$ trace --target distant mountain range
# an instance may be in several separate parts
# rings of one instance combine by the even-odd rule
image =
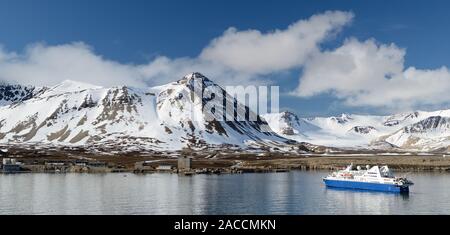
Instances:
[[[432,112],[419,111],[385,116],[343,114],[338,117],[299,118],[296,114],[289,112],[285,112],[277,114],[267,114],[262,116],[273,130],[281,136],[290,139],[324,146],[366,149],[391,150],[444,151],[445,152],[449,150],[450,142],[450,110],[440,110]]]
[[[117,149],[121,151],[160,150],[179,150],[185,148],[199,149],[210,148],[230,148],[251,150],[288,151],[302,152],[306,146],[325,146],[337,148],[364,149],[372,149],[386,151],[402,150],[415,151],[448,151],[450,144],[450,110],[441,110],[433,112],[420,111],[386,116],[359,115],[345,114],[335,117],[299,118],[296,114],[289,112],[259,115],[255,114],[246,106],[240,103],[223,89],[200,73],[192,73],[175,82],[156,87],[138,88],[123,86],[107,88],[73,81],[65,81],[53,87],[39,87],[4,84],[0,84],[0,144],[22,144],[68,146],[82,146],[95,149]],[[224,94],[225,101],[215,104],[219,107],[229,102],[238,110],[245,110],[235,116],[234,120],[220,121],[210,121],[202,111],[208,101],[192,88],[197,85],[203,87],[202,92],[208,94]],[[251,115],[257,115],[257,120],[249,121],[244,118]]]

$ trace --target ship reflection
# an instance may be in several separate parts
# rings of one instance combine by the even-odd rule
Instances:
[[[345,213],[354,214],[393,214],[397,213],[396,207],[397,207],[401,204],[408,203],[410,196],[409,192],[400,193],[372,191],[362,190],[348,189],[325,187],[325,196],[337,206],[346,208]]]
[[[371,194],[392,195],[399,196],[405,199],[409,199],[409,196],[410,192],[398,192],[380,191],[375,191],[359,189],[350,189],[342,188],[326,187],[326,190],[335,191],[351,192],[358,193],[366,193]]]

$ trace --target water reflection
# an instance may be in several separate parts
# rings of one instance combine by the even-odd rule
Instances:
[[[409,176],[416,183],[411,189],[410,194],[402,194],[348,190],[328,188],[324,186],[321,179],[327,172],[313,171],[266,174],[219,175],[198,175],[190,177],[167,174],[136,175],[132,174],[42,174],[0,175],[0,214],[446,214],[450,213],[449,188],[450,174],[413,174]]]
[[[404,200],[408,201],[409,197],[409,193],[405,193],[399,194],[400,193],[380,192],[371,191],[355,190],[350,190],[334,188],[325,188],[325,197],[330,198],[331,202],[336,204],[335,211],[344,214],[395,214],[396,212],[395,207]]]

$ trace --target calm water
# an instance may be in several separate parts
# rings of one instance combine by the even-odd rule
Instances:
[[[198,175],[189,177],[167,174],[136,175],[132,174],[37,174],[0,175],[0,214],[450,214],[450,174],[429,173],[411,174],[407,175],[416,183],[411,189],[409,196],[386,193],[364,192],[326,189],[320,180],[328,172],[296,171],[287,173],[229,175]]]

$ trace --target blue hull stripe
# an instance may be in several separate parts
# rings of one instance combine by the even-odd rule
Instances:
[[[343,181],[341,180],[332,180],[324,179],[324,183],[325,183],[327,187],[343,188],[354,189],[370,190],[375,191],[398,192],[407,192],[409,191],[409,187],[401,187],[389,184],[370,183],[366,182]]]

